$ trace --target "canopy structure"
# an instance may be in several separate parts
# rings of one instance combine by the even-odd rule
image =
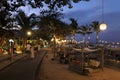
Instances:
[[[102,49],[100,48],[93,49],[85,48],[81,49],[75,48],[73,48],[74,54],[72,54],[70,58],[71,58],[71,60],[69,66],[70,69],[79,73],[86,73],[84,74],[92,73],[96,69],[100,68],[99,69],[101,68],[102,70],[104,66],[104,54]]]
[[[93,52],[100,50],[100,48],[98,49],[91,49],[87,48],[81,49],[73,48],[74,51],[86,53]]]

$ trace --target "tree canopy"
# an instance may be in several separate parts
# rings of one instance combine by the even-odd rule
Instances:
[[[69,29],[68,25],[60,20],[60,19],[62,16],[62,14],[61,13],[52,11],[53,12],[45,11],[43,16],[40,17],[41,20],[40,20],[38,25],[39,29],[37,33],[39,35],[36,35],[44,39],[46,38],[48,41],[47,37],[49,37],[49,39],[53,37],[54,34],[55,36],[61,38],[59,37],[64,38],[68,33],[69,32],[71,31],[68,31]]]
[[[42,8],[47,6],[49,10],[51,10],[55,11],[59,10],[65,6],[68,6],[68,8],[72,8],[72,3],[77,3],[81,1],[90,1],[88,0],[0,0],[0,24],[3,28],[4,25],[5,27],[7,23],[10,23],[8,22],[12,20],[10,19],[13,11],[14,13],[19,11],[18,8],[22,6],[31,5],[32,8]],[[43,11],[40,12],[43,13],[44,13],[44,9]],[[56,16],[55,14],[54,16]]]
[[[23,32],[25,32],[25,29],[31,28],[31,27],[35,26],[36,22],[33,22],[32,20],[32,25],[30,20],[31,18],[32,16],[33,18],[33,14],[29,17],[27,17],[24,13],[17,9],[20,8],[18,7],[29,5],[33,8],[42,8],[47,6],[49,10],[50,11],[44,10],[43,10],[40,12],[41,14],[39,17],[41,18],[41,21],[39,22],[39,26],[42,31],[42,26],[46,27],[46,25],[48,29],[50,25],[50,21],[49,23],[50,20],[54,25],[56,28],[55,34],[58,35],[63,34],[61,35],[65,35],[69,33],[67,33],[67,29],[70,30],[65,26],[67,26],[64,22],[60,21],[60,19],[62,16],[63,15],[59,12],[56,11],[62,10],[63,7],[66,6],[69,8],[72,8],[72,4],[75,3],[77,3],[81,1],[90,1],[88,0],[0,0],[0,27],[5,27],[3,26],[9,27],[13,27],[13,23],[17,21],[18,24],[17,25],[19,24],[22,28]],[[11,17],[13,12],[16,14],[14,15],[12,16],[14,17]],[[54,11],[53,12],[53,13],[50,12]],[[17,15],[16,13],[17,11]],[[42,17],[40,16],[42,15]],[[45,27],[44,29],[46,29]],[[62,30],[63,29],[65,30]],[[64,31],[64,34],[63,33]]]
[[[55,9],[53,10],[60,8],[65,7],[63,6],[68,6],[68,8],[72,8],[72,3],[77,3],[81,1],[90,1],[88,0],[0,0],[0,8],[5,7],[6,7],[7,10],[13,11],[17,8],[21,6],[25,6],[27,4],[32,5],[30,6],[34,8],[38,7],[41,8],[39,7],[43,7],[47,5],[48,8],[51,9]]]

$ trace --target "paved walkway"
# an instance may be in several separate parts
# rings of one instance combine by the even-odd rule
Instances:
[[[40,50],[40,52],[36,53],[36,55],[35,59],[30,59],[30,57],[25,57],[20,60],[17,62],[8,67],[1,71],[0,72],[0,80],[34,80],[35,78],[36,73],[37,69],[37,67],[39,64],[42,58],[46,52],[46,50]]]
[[[1,54],[0,57],[0,71],[9,66],[17,61],[21,59],[21,58],[26,56],[26,54],[14,54],[13,60],[11,62],[10,59],[10,55],[6,54]]]
[[[96,73],[92,74],[91,76],[87,76],[81,75],[75,72],[69,70],[68,68],[68,64],[60,64],[58,60],[51,61],[53,60],[50,59],[54,56],[53,55],[50,50],[47,54],[47,56],[45,57],[39,70],[39,75],[37,76],[37,80],[120,80],[120,71],[113,69],[108,68],[104,68],[104,71],[103,71]]]

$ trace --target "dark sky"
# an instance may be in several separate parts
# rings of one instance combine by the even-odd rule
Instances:
[[[74,18],[78,20],[76,21],[80,24],[79,25],[89,24],[93,21],[97,21],[102,22],[102,10],[104,10],[104,21],[107,25],[107,27],[108,25],[107,30],[100,32],[99,36],[99,40],[100,39],[108,41],[112,41],[116,42],[119,41],[120,43],[120,35],[119,37],[120,31],[120,7],[119,9],[120,0],[103,0],[104,2],[104,8],[102,8],[102,0],[90,0],[89,2],[85,2],[83,1],[79,3],[75,4],[73,4],[73,8],[72,9],[66,8],[64,8],[63,14],[64,12],[64,17],[63,21],[67,22],[65,23],[70,23],[69,17],[70,18]],[[39,10],[41,9],[33,9],[35,10],[31,9],[31,7],[29,6],[25,6],[27,7],[23,10],[26,11],[27,15],[30,15],[30,13],[35,12],[33,13],[39,14]],[[95,34],[92,35],[95,36]]]
[[[74,4],[74,7],[71,9],[69,9],[65,8],[64,13],[65,18],[64,21],[67,21],[65,22],[70,23],[69,18],[72,18],[70,17],[77,19],[77,20],[79,24],[80,25],[89,24],[93,21],[97,21],[102,22],[102,10],[104,10],[104,22],[108,25],[107,30],[101,32],[99,36],[101,38],[98,38],[104,40],[109,41],[113,41],[115,42],[120,41],[120,35],[119,37],[120,31],[120,7],[119,9],[120,0],[103,0],[104,2],[104,8],[102,8],[102,0],[91,0],[88,2],[81,2],[77,4]]]

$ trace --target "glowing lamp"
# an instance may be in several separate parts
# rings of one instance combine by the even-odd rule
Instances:
[[[27,35],[31,35],[31,32],[29,31],[28,30]]]
[[[100,24],[100,30],[106,30],[107,29],[107,25],[105,23],[101,23],[103,24]]]

